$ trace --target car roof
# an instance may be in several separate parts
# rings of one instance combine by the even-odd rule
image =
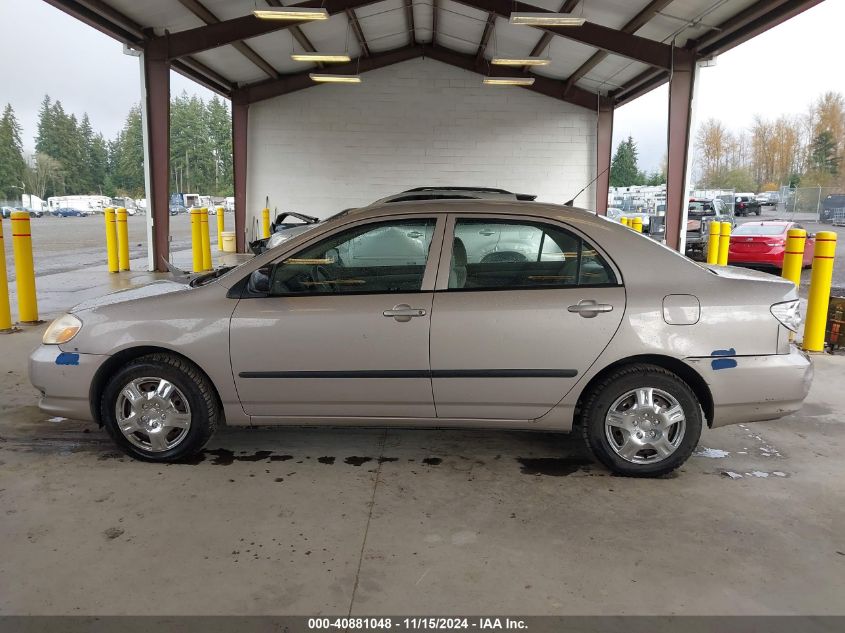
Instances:
[[[442,214],[451,213],[474,214],[503,214],[532,215],[549,218],[595,216],[594,212],[585,209],[549,203],[530,201],[491,199],[437,199],[394,202],[377,202],[367,206],[349,210],[344,216],[344,218],[393,215],[403,215],[413,213],[427,213]]]

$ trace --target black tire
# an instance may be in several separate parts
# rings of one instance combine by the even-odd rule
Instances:
[[[108,433],[119,447],[130,456],[143,461],[158,462],[172,462],[189,457],[201,451],[213,434],[222,416],[215,391],[209,380],[197,366],[182,358],[164,353],[156,353],[137,358],[118,370],[106,385],[102,393],[100,404],[101,419]],[[143,377],[160,377],[172,383],[184,394],[190,406],[191,420],[186,436],[173,448],[160,452],[153,452],[137,447],[124,436],[117,424],[115,409],[120,392],[130,381]]]
[[[596,459],[616,474],[635,477],[654,477],[670,473],[682,465],[690,456],[698,443],[703,425],[703,415],[698,399],[689,385],[672,372],[658,366],[638,363],[623,366],[613,371],[591,389],[583,400],[580,416],[580,421],[583,437]],[[662,460],[645,463],[635,463],[626,460],[616,453],[607,439],[605,431],[605,418],[612,404],[625,393],[640,387],[654,387],[666,392],[675,398],[682,408],[686,419],[684,435],[674,452]]]

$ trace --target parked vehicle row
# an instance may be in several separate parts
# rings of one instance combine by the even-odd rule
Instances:
[[[13,212],[28,212],[31,218],[39,218],[44,215],[42,211],[38,210],[30,210],[18,208],[8,207],[0,207],[0,217],[7,219],[10,218]]]
[[[752,193],[740,193],[735,195],[734,208],[734,214],[737,216],[747,216],[753,214],[760,216],[762,212],[762,205],[757,199],[756,195]]]

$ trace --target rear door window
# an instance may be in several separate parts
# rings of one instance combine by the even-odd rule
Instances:
[[[608,263],[594,247],[577,235],[557,226],[529,221],[462,219],[456,221],[448,288],[452,290],[498,290],[531,288],[617,285],[617,279]],[[497,238],[491,241],[491,233]]]

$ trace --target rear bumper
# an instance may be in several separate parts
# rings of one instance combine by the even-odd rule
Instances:
[[[92,420],[92,415],[89,400],[90,388],[94,376],[101,365],[109,356],[64,352],[56,345],[41,345],[32,352],[29,359],[29,377],[32,384],[41,394],[38,407],[47,413],[57,416],[83,420]]]
[[[714,403],[714,415],[710,426],[717,427],[739,423],[777,419],[798,411],[809,391],[813,376],[813,364],[808,355],[793,345],[789,354],[750,356],[719,356],[687,358],[686,362],[704,378],[710,388]]]

